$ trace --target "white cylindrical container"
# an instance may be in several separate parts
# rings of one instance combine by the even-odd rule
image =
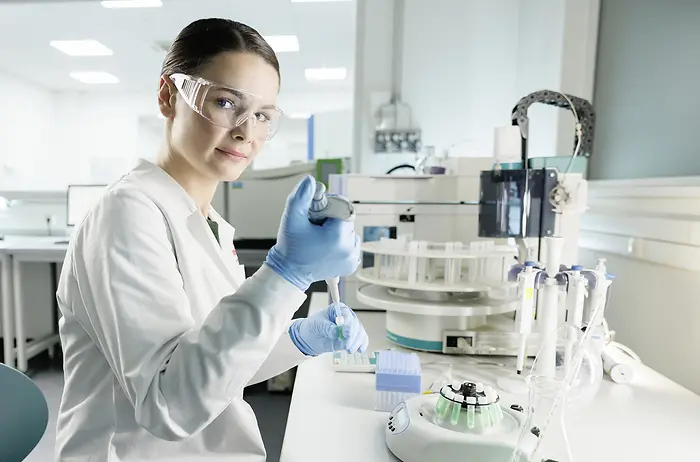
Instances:
[[[519,126],[508,126],[496,127],[494,131],[494,156],[500,163],[517,162],[522,162],[522,156],[521,152],[522,140],[521,134]]]
[[[409,244],[409,249],[410,255],[408,263],[408,281],[411,283],[416,283],[418,280],[418,259],[417,254],[419,250],[419,241],[411,241]]]
[[[542,343],[540,351],[536,362],[537,375],[551,377],[555,375],[558,320],[558,307],[559,289],[557,281],[553,278],[547,278],[543,290],[542,288],[543,297],[538,318]]]
[[[623,360],[621,356],[625,355],[614,347],[607,347],[602,353],[603,367],[606,374],[615,382],[620,384],[629,382],[633,379],[634,371],[632,364]]]
[[[547,237],[544,239],[546,252],[546,271],[549,276],[552,277],[559,273],[559,269],[561,264],[564,246],[564,239],[559,237]]]

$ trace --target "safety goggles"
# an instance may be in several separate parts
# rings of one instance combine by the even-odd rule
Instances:
[[[183,98],[192,109],[213,124],[230,130],[235,129],[250,120],[251,126],[251,137],[260,140],[270,140],[278,130],[283,113],[281,109],[271,104],[265,106],[262,102],[261,97],[246,91],[229,87],[200,78],[182,74],[172,74],[170,78]]]

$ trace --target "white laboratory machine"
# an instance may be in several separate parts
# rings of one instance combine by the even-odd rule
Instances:
[[[384,430],[388,448],[402,461],[421,461],[442,462],[457,460],[487,462],[509,462],[527,420],[522,406],[507,407],[503,405],[497,392],[484,384],[466,381],[444,386],[439,393],[412,398],[398,405],[389,416]],[[530,452],[528,447],[523,449],[525,453]]]
[[[398,405],[389,417],[385,436],[388,448],[404,462],[464,460],[491,462],[538,462],[553,457],[563,461],[570,452],[562,416],[567,405],[593,399],[602,381],[603,315],[612,278],[601,260],[594,270],[578,266],[579,219],[586,205],[586,184],[582,174],[571,172],[578,155],[589,157],[592,145],[594,117],[590,102],[548,90],[525,96],[514,109],[512,117],[522,139],[521,163],[505,165],[492,159],[492,167],[470,171],[462,179],[434,176],[411,188],[403,186],[400,179],[381,179],[393,183],[400,199],[386,194],[386,200],[363,205],[364,196],[384,197],[376,191],[387,186],[378,182],[374,192],[369,184],[361,194],[352,177],[338,178],[338,188],[356,202],[358,230],[365,239],[363,248],[372,258],[345,287],[351,287],[362,304],[387,311],[387,338],[401,346],[445,353],[517,355],[516,371],[503,372],[498,387],[507,390],[506,383],[521,384],[530,397],[524,418],[517,409],[504,409],[495,389],[471,382],[447,384],[436,394],[412,398]],[[574,114],[576,131],[574,152],[564,167],[554,168],[546,161],[538,163],[527,157],[528,107],[535,102],[566,108]],[[383,201],[402,211],[397,215],[372,213]],[[565,441],[563,453],[541,444],[546,433],[551,441]],[[525,369],[525,357],[532,356],[531,346],[536,344],[536,359],[532,368]],[[384,235],[369,235],[364,231],[373,225],[384,226]],[[415,225],[424,210],[425,226]],[[552,437],[558,426],[563,437]],[[453,180],[458,188],[446,187]]]
[[[381,237],[392,238],[399,236],[410,236],[414,239],[436,242],[469,242],[478,238],[478,226],[480,186],[480,171],[493,168],[493,158],[469,158],[468,168],[456,175],[366,175],[356,174],[334,175],[330,177],[329,191],[348,198],[355,205],[355,231],[364,243],[379,241]],[[341,281],[341,295],[348,305],[362,309],[373,308],[358,302],[355,294],[362,283],[353,275]],[[362,266],[367,267],[372,265],[372,255],[365,254]]]
[[[284,209],[287,197],[301,179],[308,175],[314,175],[316,171],[316,163],[300,163],[281,168],[255,170],[251,169],[246,170],[237,181],[221,183],[215,195],[213,207],[221,211],[221,215],[235,227],[235,241],[250,241],[275,240],[278,231],[280,219]]]
[[[548,248],[555,248],[545,243],[557,231],[565,238],[556,240],[556,258],[566,266],[577,264],[579,219],[586,200],[586,183],[579,174],[562,175],[554,169],[529,170],[528,176],[531,190],[529,236],[518,240],[522,202],[517,200],[518,189],[522,190],[523,170],[493,170],[493,158],[476,158],[462,163],[466,170],[454,175],[416,176],[384,176],[340,175],[331,177],[331,191],[345,196],[354,203],[356,231],[363,241],[363,263],[355,275],[342,279],[340,287],[342,300],[355,309],[373,309],[387,312],[387,337],[400,346],[426,351],[453,354],[499,355],[517,356],[521,350],[521,333],[516,329],[519,283],[509,270],[521,260],[547,261]],[[532,334],[526,348],[526,354],[533,357],[538,348],[536,323],[525,328]],[[555,213],[554,200],[563,212]],[[560,317],[565,313],[562,305]]]
[[[525,97],[515,106],[512,115],[516,138],[520,162],[503,163],[495,157],[461,159],[449,174],[400,176],[394,175],[331,175],[330,192],[345,196],[354,204],[356,231],[363,243],[363,262],[356,274],[341,280],[341,296],[352,308],[385,310],[387,314],[387,336],[393,342],[405,347],[434,352],[465,354],[521,355],[529,353],[522,337],[536,331],[530,318],[536,316],[547,332],[556,329],[555,321],[566,316],[566,305],[553,303],[562,283],[568,287],[568,279],[581,280],[580,269],[569,279],[559,269],[578,265],[578,239],[581,215],[586,208],[587,184],[582,174],[572,170],[575,162],[591,155],[594,119],[590,103],[579,98],[545,90]],[[528,123],[527,108],[535,102],[571,109],[576,125],[574,155],[552,160],[529,159],[527,151]],[[534,313],[526,319],[515,315],[521,304],[517,293],[524,291],[533,296],[536,284],[543,285],[542,296],[522,305]],[[552,315],[541,308],[546,303],[559,313]],[[518,262],[523,274],[509,270]]]

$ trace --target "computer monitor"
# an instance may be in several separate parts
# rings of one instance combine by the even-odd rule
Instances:
[[[106,185],[69,185],[67,191],[67,218],[66,222],[67,226],[76,226],[80,224],[85,216],[89,211],[97,200],[101,198],[105,191]]]

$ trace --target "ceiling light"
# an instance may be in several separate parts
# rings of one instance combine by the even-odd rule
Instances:
[[[118,83],[119,79],[115,76],[106,72],[100,71],[77,71],[70,73],[70,77],[87,84],[111,84]]]
[[[348,71],[344,68],[311,68],[309,69],[305,69],[305,75],[306,79],[310,81],[325,80],[345,80]]]
[[[276,53],[283,52],[295,52],[299,51],[299,44],[297,36],[293,35],[274,35],[272,36],[264,36],[264,38],[273,49]]]
[[[312,116],[311,115],[310,113],[292,113],[288,115],[288,118],[293,119],[308,119]]]
[[[66,40],[52,41],[48,44],[53,47],[66,54],[72,56],[108,56],[113,54],[113,51],[96,40],[87,39],[89,40]]]
[[[299,3],[318,2],[334,2],[351,1],[349,0],[291,0],[291,2],[295,3]]]
[[[162,7],[162,0],[106,0],[101,2],[101,5],[106,8],[114,9],[125,8],[143,8]]]

